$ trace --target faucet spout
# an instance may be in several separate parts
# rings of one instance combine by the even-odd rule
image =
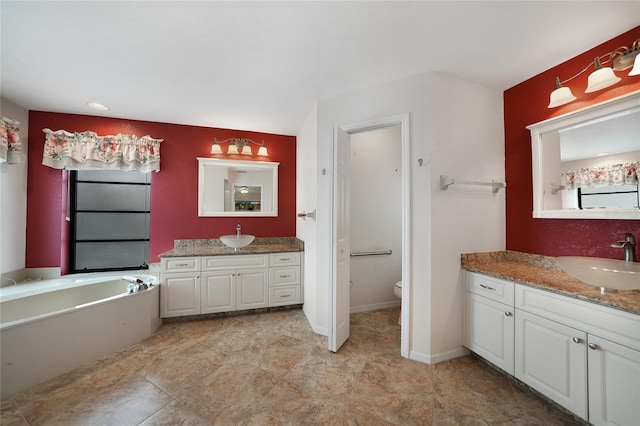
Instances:
[[[237,232],[237,237],[239,238],[241,235],[241,225],[242,224],[238,223],[236,228]]]
[[[619,248],[624,248],[624,260],[628,262],[635,262],[635,254],[636,242],[633,235],[630,233],[625,233],[625,240],[612,243],[610,247]]]

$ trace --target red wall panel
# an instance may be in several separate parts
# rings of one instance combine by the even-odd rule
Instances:
[[[622,259],[622,250],[609,247],[611,242],[623,239],[624,232],[632,232],[640,241],[640,221],[626,220],[612,220],[532,219],[533,206],[531,164],[531,145],[530,134],[526,126],[546,119],[573,111],[628,93],[640,90],[640,76],[627,77],[629,70],[616,73],[623,79],[616,85],[594,93],[584,94],[591,69],[566,84],[578,99],[572,103],[553,109],[548,109],[549,96],[554,87],[554,78],[566,79],[576,74],[596,57],[624,46],[630,47],[633,41],[640,38],[640,26],[509,89],[504,94],[505,140],[505,159],[507,187],[506,198],[506,248],[511,250],[555,256],[560,255],[581,255]]]
[[[68,224],[64,219],[66,212],[66,173],[42,165],[42,149],[44,142],[43,128],[49,128],[53,130],[82,131],[90,130],[102,135],[125,133],[164,139],[161,145],[161,171],[152,174],[150,240],[150,262],[157,262],[159,254],[172,248],[174,239],[217,238],[221,235],[233,233],[238,222],[242,225],[243,232],[261,237],[295,236],[296,137],[253,132],[79,115],[31,111],[29,117],[27,212],[27,243],[26,264],[27,268],[60,266],[66,273],[68,260]],[[268,161],[279,162],[279,184],[278,217],[234,218],[202,218],[197,216],[197,192],[198,170],[197,157],[207,157],[214,137],[221,140],[233,137],[249,138],[259,142],[264,140],[269,152]],[[248,160],[246,156],[234,155],[227,158]]]

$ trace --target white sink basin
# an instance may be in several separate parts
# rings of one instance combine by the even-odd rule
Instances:
[[[252,235],[248,235],[244,234],[239,236],[235,234],[231,235],[226,235],[220,236],[220,240],[227,246],[235,249],[236,250],[247,246],[253,242],[256,236]]]
[[[555,258],[557,265],[570,275],[579,280],[587,284],[600,287],[602,291],[611,290],[636,290],[640,289],[640,263],[634,262],[627,262],[620,260],[589,257],[567,256],[563,256]]]

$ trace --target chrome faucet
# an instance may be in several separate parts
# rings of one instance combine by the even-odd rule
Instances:
[[[635,252],[636,242],[633,235],[630,233],[625,233],[625,240],[612,243],[610,247],[619,248],[624,248],[624,253],[625,261],[630,262],[635,262]]]
[[[241,234],[241,225],[242,224],[238,223],[236,228],[237,232],[237,238],[240,238]]]

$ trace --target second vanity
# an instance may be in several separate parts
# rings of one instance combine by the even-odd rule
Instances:
[[[299,304],[303,303],[302,269],[303,265],[303,249],[302,242],[294,238],[259,238],[252,244],[239,250],[230,249],[221,244],[219,240],[176,240],[173,250],[161,254],[161,272],[160,313],[162,318],[229,312]]]
[[[563,272],[550,257],[505,251],[462,255],[465,289],[464,345],[503,370],[594,425],[617,424],[640,425],[640,307],[640,290],[623,291],[601,294],[598,288],[587,285]]]

